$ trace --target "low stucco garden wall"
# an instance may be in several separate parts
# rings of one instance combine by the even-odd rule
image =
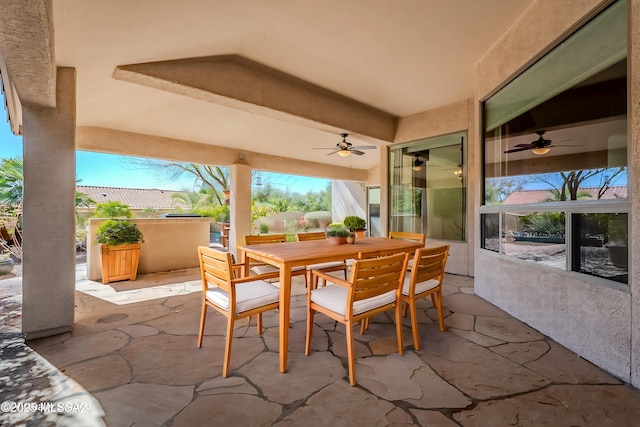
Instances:
[[[138,270],[139,274],[158,272],[197,267],[199,263],[197,255],[197,247],[201,245],[208,246],[210,238],[210,218],[165,218],[143,219],[136,218],[131,220],[137,224],[141,230],[145,241],[142,245]],[[101,266],[100,244],[94,243],[98,227],[107,219],[89,219],[87,242],[87,268],[88,280],[102,281]]]

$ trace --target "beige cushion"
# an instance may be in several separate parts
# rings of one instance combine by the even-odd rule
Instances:
[[[431,279],[417,284],[416,283],[415,292],[416,295],[421,293],[435,288],[439,285],[439,280]],[[405,276],[402,293],[403,295],[407,296],[409,295],[410,279],[410,275],[408,272]]]
[[[279,301],[279,288],[261,280],[251,282],[247,282],[236,285],[236,314],[258,307],[270,304]],[[210,287],[206,292],[206,298],[214,304],[224,310],[229,310],[229,300],[228,293],[224,290],[218,287]]]
[[[333,268],[342,267],[346,268],[346,266],[345,262],[335,261],[337,262],[329,262],[314,264],[306,266],[307,270],[321,270],[329,268]]]
[[[267,274],[270,273],[279,272],[279,268],[269,265],[261,265],[257,266],[250,267],[250,271],[257,275]],[[306,270],[306,266],[300,266],[296,267],[292,267],[292,273],[297,272],[302,270]]]
[[[258,275],[266,274],[270,273],[279,272],[279,268],[269,265],[261,265],[259,266],[254,266],[250,268],[250,271],[255,274]]]
[[[311,301],[342,315],[346,315],[346,305],[348,289],[342,286],[334,285],[316,289],[311,292]],[[353,312],[354,315],[358,314],[386,305],[395,301],[396,297],[395,291],[390,291],[384,294],[363,300],[358,301],[354,303]]]

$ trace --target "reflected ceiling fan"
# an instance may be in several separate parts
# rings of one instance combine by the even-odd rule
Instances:
[[[368,150],[378,148],[375,146],[354,146],[349,142],[346,141],[347,133],[342,133],[341,135],[343,139],[336,144],[336,148],[313,148],[316,150],[333,150],[326,155],[338,154],[339,156],[346,157],[352,153],[357,155],[361,155],[366,154],[362,150]]]
[[[548,153],[552,147],[558,147],[561,145],[552,145],[552,141],[543,137],[543,136],[546,131],[540,130],[535,132],[539,137],[535,140],[530,143],[526,144],[516,144],[515,147],[517,147],[503,152],[506,153],[511,153],[529,150],[531,150],[533,154],[539,155],[543,155]],[[559,142],[569,141],[568,140],[564,140]],[[574,146],[572,145],[563,145],[566,146]]]

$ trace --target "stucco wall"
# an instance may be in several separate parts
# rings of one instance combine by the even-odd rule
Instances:
[[[131,219],[139,226],[145,241],[141,247],[138,274],[197,267],[199,263],[197,255],[197,246],[201,245],[208,246],[210,237],[209,230],[210,219],[206,218],[159,218],[154,219]],[[94,243],[97,229],[106,219],[89,219],[87,242],[87,269],[88,279],[98,281],[102,280],[100,253],[100,245]]]
[[[630,358],[629,336],[631,336],[631,302],[629,293],[611,289],[559,274],[549,268],[533,265],[529,262],[507,259],[482,250],[476,264],[475,292],[482,297],[588,360],[624,380],[629,382]]]
[[[632,315],[639,309],[637,272],[633,267],[639,260],[634,258],[630,271],[630,292],[618,291],[582,280],[580,275],[570,274],[504,257],[476,248],[475,281],[476,293],[614,375],[639,387],[637,359],[640,351],[637,322],[632,321]],[[560,0],[552,2],[537,1],[527,12],[477,65],[476,95],[479,102],[498,89],[526,66],[545,53],[552,45],[607,5],[609,1],[587,0],[579,2],[568,0]],[[640,157],[637,149],[640,124],[638,113],[638,71],[638,44],[631,39],[629,51],[631,98],[629,116],[629,135],[628,144],[631,148],[629,185],[637,191],[639,178],[636,166]],[[639,237],[637,215],[633,215],[631,243],[636,258]],[[631,33],[638,41],[637,30],[640,13],[629,13]],[[629,0],[631,7],[638,11],[640,0]],[[632,212],[639,212],[635,203]]]

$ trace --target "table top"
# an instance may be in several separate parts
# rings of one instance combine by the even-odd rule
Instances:
[[[281,243],[272,243],[244,246],[238,248],[251,257],[257,257],[262,261],[269,261],[280,264],[289,263],[297,265],[329,261],[338,259],[357,258],[360,253],[374,255],[379,252],[394,251],[402,252],[422,247],[420,242],[392,239],[381,237],[357,238],[354,244],[344,244],[340,245],[332,244],[328,239]]]

